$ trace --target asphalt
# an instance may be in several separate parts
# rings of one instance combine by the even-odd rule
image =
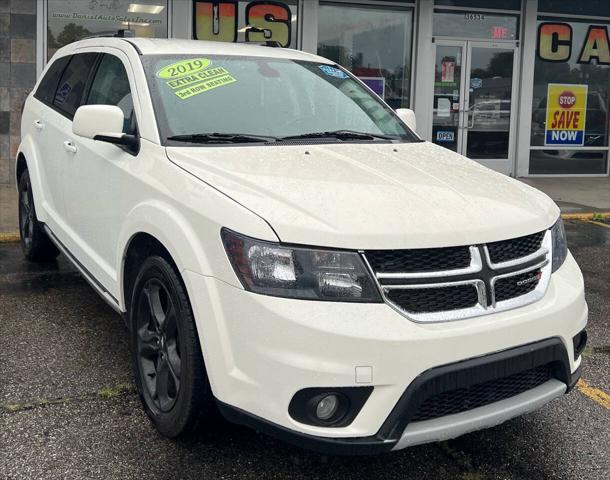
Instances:
[[[0,243],[0,479],[168,478],[274,478],[343,479],[350,478],[443,479],[610,479],[610,405],[604,403],[610,388],[610,225],[570,221],[567,225],[570,247],[584,272],[590,313],[589,329],[590,341],[584,358],[583,377],[596,394],[587,396],[580,388],[535,412],[496,427],[438,444],[426,445],[376,457],[332,457],[315,454],[282,443],[251,430],[223,422],[183,440],[173,441],[159,436],[148,421],[133,390],[127,333],[120,317],[105,305],[63,258],[50,265],[36,266],[23,260],[18,244]]]

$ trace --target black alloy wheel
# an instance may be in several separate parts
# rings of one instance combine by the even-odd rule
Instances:
[[[201,422],[216,419],[216,406],[207,375],[195,321],[185,287],[172,262],[160,255],[152,255],[144,261],[135,280],[130,306],[130,321],[132,353],[136,386],[145,410],[160,433],[171,438],[196,430]]]
[[[42,224],[38,221],[35,208],[29,171],[26,169],[21,175],[19,179],[18,192],[18,208],[19,228],[22,250],[26,258],[32,261],[39,262],[44,262],[53,260],[58,256],[59,251],[51,241],[44,230]]]
[[[181,375],[181,363],[180,338],[177,326],[177,313],[172,297],[163,283],[155,278],[151,278],[143,286],[140,292],[137,309],[137,328],[139,368],[142,374],[143,386],[146,390],[146,394],[157,409],[162,412],[169,412],[174,407],[180,389]]]
[[[31,249],[34,234],[35,220],[31,190],[31,185],[28,178],[26,182],[20,182],[19,199],[19,224],[21,240],[26,251],[32,250]]]

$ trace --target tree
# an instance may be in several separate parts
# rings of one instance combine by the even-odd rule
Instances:
[[[81,39],[92,34],[89,30],[80,25],[73,23],[68,23],[64,28],[61,33],[58,34],[57,39],[57,44],[60,46],[64,46],[68,44]]]

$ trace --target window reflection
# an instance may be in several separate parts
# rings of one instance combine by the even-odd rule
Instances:
[[[572,46],[570,60],[563,62],[549,62],[537,57],[535,62],[531,142],[531,146],[544,146],[547,108],[547,98],[548,84],[556,83],[565,84],[580,84],[588,86],[584,143],[584,147],[608,147],[608,107],[610,100],[610,65],[598,65],[595,60],[588,64],[578,64],[580,49],[584,42],[590,22],[569,21],[572,28]],[[585,151],[573,148],[550,147],[544,150],[532,150],[530,156],[530,174],[602,174],[607,172],[607,155],[605,151]],[[540,18],[539,23],[551,21],[566,22],[565,19]]]
[[[610,66],[606,65],[588,64],[578,64],[579,46],[583,44],[589,23],[570,22],[573,32],[572,49],[571,58],[565,62],[549,62],[537,58],[535,64],[531,145],[540,146],[544,145],[548,83],[583,84],[588,85],[587,106],[585,129],[585,146],[608,146],[608,106],[610,99]]]
[[[412,11],[384,8],[374,8],[347,6],[321,5],[319,11],[318,54],[333,60],[346,68],[359,77],[372,89],[394,108],[409,107],[410,81],[410,67],[412,32]]]
[[[92,35],[127,29],[133,31],[136,36],[149,37],[167,37],[167,0],[139,0],[135,2],[131,0],[48,0],[47,51],[49,60],[58,49],[70,43]]]

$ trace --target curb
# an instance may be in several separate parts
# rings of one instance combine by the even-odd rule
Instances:
[[[561,214],[561,217],[565,220],[592,220],[596,217],[610,218],[610,212],[589,212],[587,213],[569,213]]]
[[[12,243],[19,242],[20,240],[20,235],[17,233],[0,233],[0,243]]]

